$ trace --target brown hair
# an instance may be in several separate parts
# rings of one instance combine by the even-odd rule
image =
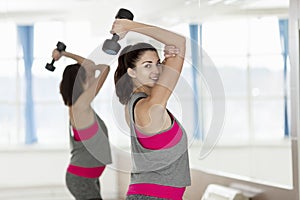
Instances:
[[[127,73],[127,69],[130,68],[136,68],[135,63],[138,61],[145,51],[153,51],[157,52],[156,48],[154,48],[151,44],[145,43],[138,43],[134,45],[130,45],[126,47],[122,50],[118,59],[118,65],[116,70],[114,74],[114,80],[116,89],[116,93],[119,99],[120,103],[125,104],[127,104],[130,98],[130,96],[133,91],[133,83],[131,79]]]
[[[74,104],[82,93],[84,91],[83,84],[86,80],[86,72],[84,68],[79,64],[78,63],[76,64],[68,65],[65,69],[63,73],[62,80],[60,84],[60,92],[62,96],[65,105],[70,106]]]

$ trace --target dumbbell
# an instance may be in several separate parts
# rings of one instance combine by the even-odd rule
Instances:
[[[59,41],[58,42],[56,46],[58,47],[56,49],[60,52],[65,51],[66,49],[66,45],[63,43]],[[56,60],[52,59],[51,63],[47,63],[45,67],[46,69],[53,72],[55,69],[54,65],[53,65],[55,61]]]
[[[106,39],[104,43],[103,42],[102,50],[106,53],[112,55],[116,55],[119,51],[121,47],[119,43],[117,42],[119,39],[119,35],[115,34],[114,33],[111,39]],[[115,19],[126,19],[133,20],[134,16],[129,10],[122,8],[121,7],[115,17]]]

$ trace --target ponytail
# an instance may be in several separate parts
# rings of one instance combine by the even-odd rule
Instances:
[[[114,80],[116,89],[116,93],[119,98],[120,103],[124,104],[123,105],[127,103],[132,92],[133,88],[133,84],[131,79],[127,73],[128,66],[125,59],[126,59],[126,54],[132,45],[129,45],[122,50],[118,59],[118,65],[114,75]]]
[[[60,92],[62,96],[64,102],[66,106],[72,106],[83,92],[84,91],[83,84],[86,80],[86,73],[85,69],[78,64],[73,64],[67,66],[64,71],[63,74],[62,80],[60,84]]]

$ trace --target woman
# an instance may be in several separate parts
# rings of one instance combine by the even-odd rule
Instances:
[[[99,178],[103,172],[106,165],[111,163],[111,153],[108,138],[107,129],[104,123],[92,108],[91,103],[100,90],[108,75],[110,66],[101,64],[97,65],[92,61],[71,53],[64,51],[60,52],[55,49],[52,54],[52,56],[56,62],[58,60],[63,56],[73,59],[78,62],[75,64],[69,65],[65,68],[60,86],[60,90],[64,103],[68,107],[70,122],[70,126],[69,130],[70,134],[71,152],[71,156],[70,163],[67,169],[66,176],[66,183],[69,190],[76,200],[99,200],[101,199]],[[100,71],[100,75],[96,76],[95,77],[96,71]]]
[[[116,19],[112,27],[111,33],[116,33],[122,38],[130,31],[136,32],[153,38],[166,45],[164,62],[161,64],[157,51],[152,45],[145,43],[140,43],[128,46],[123,49],[118,59],[118,66],[114,74],[116,88],[116,92],[120,102],[125,105],[125,114],[126,120],[130,127],[131,135],[131,146],[133,162],[133,168],[131,174],[131,182],[127,194],[127,200],[146,199],[144,200],[161,199],[182,199],[186,186],[190,186],[190,173],[187,146],[187,137],[183,128],[177,120],[166,107],[169,99],[179,78],[183,65],[185,53],[185,38],[177,34],[161,28],[140,23],[124,19]]]

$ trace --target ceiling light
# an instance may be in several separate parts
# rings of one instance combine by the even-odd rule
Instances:
[[[218,3],[222,1],[223,0],[209,0],[208,3],[209,5],[213,5]]]
[[[234,3],[238,1],[239,0],[224,0],[224,2],[222,2],[226,5],[229,5]]]

